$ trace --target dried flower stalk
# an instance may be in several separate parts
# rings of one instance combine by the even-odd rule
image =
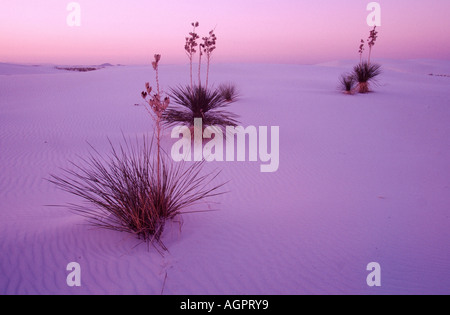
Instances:
[[[360,55],[360,65],[362,62],[362,56],[365,49],[365,42],[362,38],[361,40],[361,43],[359,49],[359,51],[358,51]]]
[[[206,88],[208,88],[209,74],[210,64],[212,53],[216,48],[215,44],[217,39],[216,35],[214,34],[214,30],[211,30],[208,37],[203,37],[204,44],[203,42],[202,46],[203,50],[206,55],[207,59],[207,65],[206,84]]]
[[[157,172],[158,192],[161,188],[160,165],[160,146],[161,132],[163,127],[161,123],[163,114],[168,107],[170,103],[169,97],[165,97],[162,101],[162,95],[160,90],[159,79],[159,62],[161,59],[161,55],[155,53],[154,58],[155,59],[152,63],[153,68],[155,72],[157,88],[156,93],[152,95],[152,88],[148,82],[145,85],[146,90],[141,93],[142,97],[146,102],[150,106],[146,108],[149,113],[156,123],[157,135]]]
[[[185,50],[190,62],[190,73],[191,89],[193,89],[193,56],[195,55],[196,51],[196,47],[198,46],[197,39],[199,39],[199,37],[197,33],[196,34],[196,29],[199,25],[199,22],[191,23],[192,27],[193,25],[193,31],[189,33],[190,37],[186,37]]]
[[[371,58],[371,54],[373,46],[374,46],[378,36],[378,32],[376,30],[376,26],[374,26],[374,29],[370,31],[370,33],[369,37],[367,41],[368,41],[369,51],[368,64],[370,64]]]

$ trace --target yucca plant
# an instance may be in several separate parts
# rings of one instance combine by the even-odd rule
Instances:
[[[194,28],[189,37],[186,37],[185,50],[190,62],[190,86],[179,86],[170,90],[170,98],[172,102],[171,106],[164,112],[162,117],[165,126],[174,126],[180,124],[192,127],[196,118],[201,118],[203,126],[220,126],[218,127],[235,126],[239,123],[237,120],[238,116],[226,110],[227,106],[237,101],[238,96],[235,86],[231,84],[225,84],[215,88],[209,86],[209,80],[210,64],[213,52],[215,51],[217,38],[213,29],[209,32],[208,36],[202,38],[203,42],[199,45],[196,40],[200,37],[195,32],[200,23],[196,22],[191,24]],[[197,51],[197,46],[199,46],[199,55],[198,81],[196,85],[193,84],[192,67],[193,56]],[[201,81],[201,64],[203,55],[206,55],[206,81],[204,85]]]
[[[232,103],[237,101],[239,97],[239,94],[235,85],[231,83],[225,83],[227,84],[222,84],[219,86],[219,90],[222,96],[228,103]]]
[[[133,234],[144,241],[167,250],[161,240],[166,222],[173,219],[182,214],[198,211],[189,208],[208,198],[222,194],[220,190],[224,184],[213,185],[212,181],[219,175],[217,171],[202,176],[203,162],[197,162],[188,166],[184,162],[176,163],[167,156],[161,156],[158,164],[153,151],[153,142],[146,136],[133,142],[125,138],[122,144],[114,146],[110,140],[110,153],[103,155],[93,148],[88,158],[72,164],[72,168],[62,170],[62,175],[52,175],[50,181],[61,189],[80,198],[84,203],[66,205],[74,212],[85,217],[90,225],[101,228]]]
[[[375,83],[377,78],[381,73],[381,66],[377,64],[370,64],[367,62],[363,62],[354,67],[353,72],[354,77],[358,83],[358,89],[359,93],[366,93],[370,92],[370,84]]]
[[[353,72],[351,75],[345,74],[340,77],[340,89],[344,91],[347,94],[353,94],[355,84],[357,83],[356,89],[360,93],[366,93],[370,92],[370,84],[376,83],[376,79],[381,73],[381,66],[377,64],[371,64],[371,57],[372,49],[375,44],[378,37],[378,33],[375,26],[370,32],[369,37],[367,41],[369,49],[368,61],[363,61],[363,54],[365,50],[365,41],[361,39],[359,48],[358,52],[360,56],[360,63],[353,68]]]
[[[340,88],[344,93],[348,94],[352,94],[354,90],[356,82],[354,75],[350,74],[342,74],[340,78]]]
[[[201,118],[204,126],[218,126],[222,127],[231,126],[235,126],[239,123],[237,120],[238,116],[226,110],[226,108],[231,102],[226,99],[219,88],[213,89],[200,86],[195,86],[193,90],[188,86],[181,86],[172,89],[170,94],[173,102],[176,106],[173,105],[166,110],[163,115],[164,123],[169,126],[180,124],[188,126],[194,126],[194,118]]]

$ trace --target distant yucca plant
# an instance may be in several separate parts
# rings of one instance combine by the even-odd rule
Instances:
[[[363,61],[363,54],[365,50],[365,41],[361,39],[359,48],[358,52],[360,56],[360,63],[353,68],[353,73],[350,75],[346,74],[341,76],[340,81],[340,87],[344,92],[348,94],[352,94],[354,90],[354,86],[357,82],[356,90],[357,89],[359,93],[366,93],[370,92],[370,84],[376,82],[376,78],[381,74],[381,66],[377,64],[371,64],[371,57],[372,49],[375,44],[378,37],[378,32],[375,27],[370,32],[369,37],[367,41],[369,48],[369,52],[368,61]]]
[[[231,83],[226,83],[228,84],[222,84],[219,86],[219,90],[223,98],[229,103],[230,103],[234,102],[238,100],[239,94],[235,85]]]
[[[340,88],[344,93],[348,94],[352,94],[356,83],[356,80],[353,74],[342,74],[340,78]]]
[[[64,169],[62,175],[52,175],[50,181],[61,189],[82,199],[86,202],[79,205],[69,204],[69,208],[88,219],[88,223],[97,227],[134,234],[140,239],[152,244],[158,244],[166,251],[161,239],[166,221],[171,220],[184,213],[188,213],[187,208],[211,197],[221,194],[219,190],[223,185],[211,185],[212,180],[217,176],[218,172],[209,173],[205,175],[201,174],[203,162],[198,162],[187,167],[182,163],[176,163],[168,157],[160,157],[160,163],[157,162],[152,151],[152,143],[144,136],[141,142],[137,137],[134,143],[124,138],[124,143],[114,147],[110,140],[111,149],[109,154],[101,155],[97,150],[93,149],[88,159],[84,159],[79,163],[72,163],[74,169]],[[161,175],[157,169],[161,163]]]
[[[358,87],[359,93],[368,93],[370,90],[370,84],[376,81],[376,77],[381,74],[381,66],[377,64],[370,64],[367,62],[363,62],[354,67],[353,72],[354,77],[358,83]]]
[[[214,125],[223,127],[230,126],[236,126],[238,123],[236,115],[224,109],[231,103],[237,99],[235,98],[230,101],[226,99],[219,88],[215,89],[207,88],[200,86],[195,86],[192,91],[189,85],[185,87],[181,86],[171,90],[171,100],[178,106],[171,106],[164,112],[163,117],[166,125],[171,126],[178,124],[190,126],[194,126],[194,118],[201,118],[204,126],[212,126]]]

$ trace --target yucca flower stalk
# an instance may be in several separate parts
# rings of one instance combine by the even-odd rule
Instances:
[[[214,32],[214,30],[211,30],[208,37],[203,37],[204,44],[203,42],[202,46],[203,50],[206,55],[207,61],[206,83],[206,88],[208,88],[209,75],[210,63],[213,51],[216,49],[216,42],[217,38]]]
[[[202,53],[203,45],[204,44],[200,44],[199,47],[199,54],[198,71],[198,86],[201,86],[201,69],[202,59],[203,51]]]
[[[190,62],[190,77],[191,89],[193,89],[193,58],[196,52],[196,47],[198,46],[197,39],[199,39],[199,35],[196,33],[196,29],[199,25],[199,22],[194,22],[190,24],[193,26],[193,31],[189,33],[190,37],[186,37],[185,50]]]
[[[170,103],[170,98],[166,96],[162,100],[162,95],[160,90],[159,79],[159,62],[161,59],[161,55],[155,53],[154,58],[155,59],[152,63],[153,68],[155,72],[156,81],[157,87],[156,93],[152,95],[152,88],[148,82],[145,85],[146,90],[141,93],[142,97],[146,102],[149,105],[145,107],[149,113],[151,117],[155,120],[157,133],[157,174],[158,192],[161,188],[160,165],[161,157],[160,150],[160,143],[162,127],[162,120],[164,111],[167,109]]]
[[[362,38],[361,41],[361,42],[358,53],[359,53],[360,57],[360,64],[362,63],[362,59],[363,53],[365,49],[365,42]]]
[[[369,50],[368,64],[370,64],[371,60],[371,55],[373,46],[374,46],[376,41],[378,37],[378,33],[376,30],[376,26],[374,26],[374,29],[370,31],[370,33],[369,37],[367,41],[368,42]]]

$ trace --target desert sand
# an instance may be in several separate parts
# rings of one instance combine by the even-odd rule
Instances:
[[[176,222],[168,224],[163,240],[169,251],[162,255],[128,234],[96,229],[85,225],[85,220],[63,207],[48,206],[80,201],[59,190],[45,179],[89,151],[88,141],[101,152],[108,149],[107,137],[118,143],[123,134],[132,137],[153,132],[153,122],[144,109],[140,95],[145,83],[153,79],[152,66],[112,66],[86,73],[58,70],[52,65],[34,66],[0,64],[0,294],[166,294],[450,294],[450,78],[441,75],[450,75],[450,62],[429,60],[375,60],[383,65],[383,72],[372,94],[347,96],[337,90],[339,74],[351,70],[354,61],[331,62],[317,65],[215,64],[211,67],[210,83],[234,82],[242,98],[229,109],[239,115],[243,126],[280,126],[280,166],[276,173],[260,173],[260,162],[213,162],[205,167],[222,169],[220,180],[230,181],[225,188],[230,192],[215,199],[219,204],[204,204],[205,208],[219,211],[183,215],[183,226]],[[188,65],[162,65],[160,69],[161,84],[165,90],[188,81]],[[375,288],[366,285],[366,265],[377,261],[382,267],[382,286]],[[68,287],[66,265],[77,261],[81,267],[81,287]],[[174,141],[166,129],[162,145],[168,149]]]

